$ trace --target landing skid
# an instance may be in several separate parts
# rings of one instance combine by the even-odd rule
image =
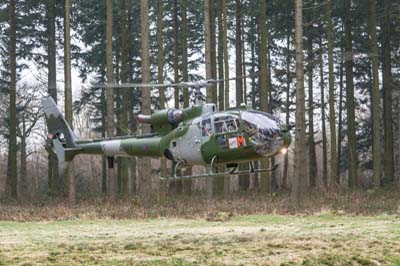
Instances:
[[[175,166],[173,170],[174,170],[174,175],[170,177],[162,177],[159,179],[173,181],[178,180],[187,180],[201,178],[208,178],[221,177],[230,175],[253,174],[269,172],[276,170],[279,165],[277,164],[270,168],[264,169],[255,169],[252,162],[249,163],[250,169],[248,170],[238,170],[238,163],[228,171],[219,172],[217,166],[216,162],[216,158],[213,158],[210,166],[210,170],[206,173],[190,175],[178,175],[179,171],[184,163],[183,161],[178,162]]]

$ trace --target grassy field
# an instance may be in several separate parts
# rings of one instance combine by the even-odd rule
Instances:
[[[115,220],[109,219],[82,219],[63,221],[31,222],[0,222],[0,265],[175,265],[400,265],[400,219],[397,215],[365,216],[358,216],[327,214],[316,214],[308,216],[252,215],[230,217],[229,213],[217,213],[210,219],[176,219],[172,218]]]

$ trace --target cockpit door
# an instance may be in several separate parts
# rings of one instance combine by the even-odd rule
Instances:
[[[203,162],[201,154],[202,135],[201,122],[201,118],[195,118],[192,123],[189,127],[187,132],[178,142],[178,148],[180,155],[180,159],[185,161],[188,163],[201,163]]]

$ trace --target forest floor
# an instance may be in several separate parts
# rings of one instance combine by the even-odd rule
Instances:
[[[189,219],[169,218],[147,219],[84,219],[38,222],[24,222],[4,221],[0,222],[0,265],[22,265],[26,266],[41,265],[155,265],[330,265],[400,265],[400,218],[395,215],[360,216],[326,213],[310,215],[251,215],[237,216],[226,213],[216,213],[212,219]]]

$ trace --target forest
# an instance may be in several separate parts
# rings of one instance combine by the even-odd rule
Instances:
[[[117,195],[151,194],[153,190],[190,194],[192,190],[214,196],[249,190],[270,193],[283,190],[299,196],[309,189],[322,188],[368,189],[381,186],[396,186],[399,179],[400,100],[398,96],[400,57],[400,4],[396,1],[368,1],[364,0],[322,1],[314,0],[301,3],[290,1],[184,1],[107,1],[35,1],[2,1],[0,8],[1,37],[0,146],[1,165],[0,196],[20,199],[42,195],[69,195],[74,202],[76,186],[79,193]],[[79,135],[92,138],[129,135],[148,130],[136,122],[136,114],[172,107],[185,108],[192,103],[188,88],[144,89],[124,89],[98,88],[97,83],[174,83],[204,79],[226,79],[239,77],[207,88],[207,102],[215,103],[222,110],[245,104],[253,108],[271,113],[292,127],[293,143],[288,154],[278,159],[281,168],[274,173],[213,180],[214,185],[203,185],[201,181],[158,182],[155,172],[150,172],[149,164],[160,165],[159,160],[118,159],[115,176],[111,178],[107,172],[106,159],[84,157],[64,181],[58,177],[54,160],[45,150],[46,132],[40,101],[44,95],[51,95],[64,109],[66,119]],[[152,179],[148,192],[141,190],[141,182]]]
[[[400,181],[400,2],[396,0],[215,0],[63,0],[0,0],[0,265],[400,265],[399,185]],[[140,122],[138,117],[173,108],[182,110],[194,105],[195,91],[189,86],[158,86],[156,85],[206,81],[213,81],[202,89],[206,102],[215,104],[219,111],[246,107],[271,114],[290,130],[292,140],[287,152],[250,164],[264,168],[278,166],[275,171],[179,180],[160,179],[177,165],[163,158],[117,157],[115,163],[105,156],[77,155],[62,176],[55,154],[47,151],[52,138],[43,110],[42,100],[51,95],[78,138],[83,140],[114,139],[154,133],[154,128]],[[211,167],[194,165],[182,170],[185,175],[200,173]],[[250,169],[247,164],[239,162],[239,169]]]

